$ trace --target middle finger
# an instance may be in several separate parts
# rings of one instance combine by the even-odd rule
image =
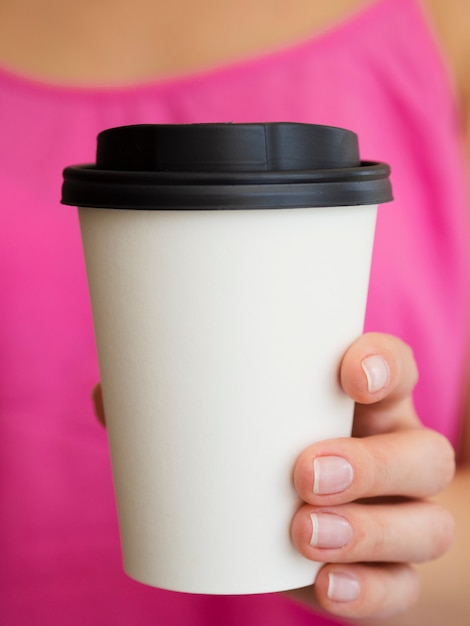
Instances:
[[[391,505],[363,504],[353,503],[330,508],[317,508],[307,505],[303,506],[294,517],[291,531],[293,543],[302,555],[315,561],[337,563],[368,562],[409,562],[418,563],[440,557],[449,547],[453,536],[453,519],[448,511],[434,503],[423,501],[408,501]]]

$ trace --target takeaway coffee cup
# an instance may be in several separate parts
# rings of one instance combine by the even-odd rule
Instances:
[[[388,165],[360,161],[356,134],[339,128],[289,123],[259,124],[144,125],[109,129],[99,135],[96,165],[70,167],[64,170],[63,203],[78,206],[98,349],[125,568],[130,577],[156,587],[192,593],[243,594],[271,592],[311,585],[320,566],[307,560],[294,549],[290,537],[291,519],[300,504],[292,483],[292,467],[303,448],[317,440],[350,435],[353,405],[338,386],[338,368],[344,350],[362,332],[377,204],[391,200]]]

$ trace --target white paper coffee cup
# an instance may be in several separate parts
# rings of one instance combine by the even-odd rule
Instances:
[[[347,205],[341,196],[310,191],[313,206],[294,206],[308,194],[306,179],[294,183],[290,173],[282,191],[280,182],[259,183],[253,159],[248,173],[240,174],[244,145],[237,142],[234,156],[224,134],[215,151],[218,160],[204,156],[214,171],[216,160],[236,173],[216,171],[216,183],[207,183],[207,169],[196,183],[197,151],[183,133],[213,133],[219,127],[223,135],[228,124],[184,127],[163,127],[136,127],[107,131],[112,158],[128,161],[132,152],[145,153],[148,144],[116,149],[119,133],[147,136],[155,132],[172,153],[157,157],[160,165],[175,162],[168,179],[150,185],[141,160],[134,180],[126,166],[66,169],[63,202],[80,205],[79,212],[100,364],[125,569],[131,577],[146,584],[177,591],[214,594],[244,594],[280,591],[312,584],[321,564],[309,562],[293,548],[289,525],[300,502],[291,481],[295,459],[306,446],[318,440],[350,435],[354,404],[340,389],[337,370],[344,350],[362,332],[373,243],[377,203],[390,199],[387,167],[382,165],[380,184],[370,182],[362,203],[357,203],[359,191],[348,189],[355,205]],[[274,131],[301,141],[309,132],[328,133],[324,126],[272,125],[241,125],[240,131],[262,128],[265,136]],[[130,208],[120,205],[122,179],[127,186],[146,187],[145,200],[139,197]],[[187,183],[172,180],[183,159]],[[378,164],[347,166],[360,172],[362,186],[366,168],[379,168]],[[301,154],[278,140],[275,152]],[[233,200],[233,186],[243,187],[242,198]],[[318,206],[324,200],[342,199],[340,205]],[[110,208],[104,196],[108,193],[116,207]],[[286,185],[301,187],[301,196]],[[237,133],[237,125],[229,125],[229,133]],[[308,148],[305,159],[319,150]],[[182,155],[175,148],[175,131]],[[252,138],[247,154],[255,152]],[[187,207],[180,207],[183,191]],[[229,203],[241,205],[221,211]]]

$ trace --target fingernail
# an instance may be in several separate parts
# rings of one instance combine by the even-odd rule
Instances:
[[[390,376],[390,370],[387,361],[380,355],[372,355],[365,358],[361,363],[362,368],[366,375],[368,388],[369,393],[374,393],[384,388],[388,383]]]
[[[338,602],[349,602],[357,600],[360,594],[360,584],[358,579],[350,573],[344,572],[330,572],[328,576],[328,587],[327,594],[329,599]]]
[[[315,513],[310,515],[312,526],[312,534],[310,544],[317,548],[327,548],[331,549],[343,547],[348,544],[352,537],[353,533],[352,528],[348,521],[343,517],[335,514],[327,513]]]
[[[321,456],[314,459],[314,481],[313,490],[315,494],[322,495],[338,493],[343,491],[352,484],[354,476],[351,464],[344,458],[337,456]]]

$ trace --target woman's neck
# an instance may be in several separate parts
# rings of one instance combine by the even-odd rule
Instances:
[[[335,0],[317,3],[306,0],[230,0],[223,2],[219,0],[178,0],[171,2],[152,0],[86,0],[82,2],[59,0],[0,0],[0,64],[22,74],[49,82],[93,85],[102,84],[130,83],[185,74],[235,61],[289,45],[335,24],[374,0]]]

